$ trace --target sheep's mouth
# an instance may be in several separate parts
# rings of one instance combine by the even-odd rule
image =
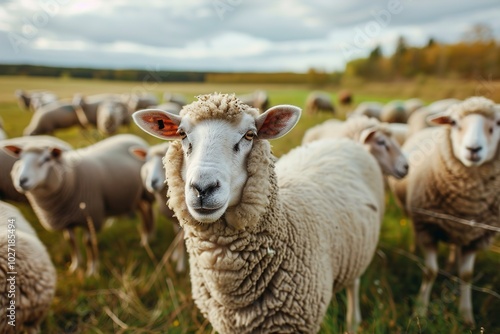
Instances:
[[[216,212],[222,208],[223,207],[213,208],[205,208],[201,207],[199,208],[193,208],[193,209],[197,214],[204,215],[210,215]]]

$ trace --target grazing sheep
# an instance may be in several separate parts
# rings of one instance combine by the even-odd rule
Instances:
[[[144,186],[150,193],[154,195],[159,208],[160,213],[170,220],[175,220],[173,227],[176,235],[180,233],[183,235],[183,230],[180,227],[177,220],[174,215],[173,211],[167,206],[167,189],[165,173],[162,160],[168,149],[170,143],[163,143],[151,147],[147,150],[140,148],[133,149],[133,153],[135,154],[140,158],[146,161],[141,169],[141,176]],[[184,239],[183,236],[172,254],[172,260],[177,263],[176,268],[176,272],[184,272],[186,268],[187,255],[186,252]]]
[[[335,111],[330,95],[328,93],[318,92],[311,92],[308,96],[306,100],[306,106],[305,108],[307,113],[311,115],[316,113],[320,111],[328,111],[334,113]]]
[[[198,307],[219,333],[313,333],[319,330],[333,293],[346,286],[348,291],[348,328],[354,331],[361,319],[359,307],[359,278],[370,262],[376,248],[382,215],[384,211],[382,174],[374,158],[358,144],[346,139],[318,141],[298,148],[280,159],[275,167],[268,140],[282,137],[296,124],[300,116],[300,109],[293,106],[276,106],[259,115],[259,111],[242,103],[233,95],[215,94],[198,97],[198,101],[184,107],[179,116],[159,110],[142,110],[133,115],[134,120],[144,130],[162,139],[182,139],[172,142],[164,159],[168,186],[169,202],[184,229],[189,254],[193,297]]]
[[[364,116],[350,118],[345,123],[337,120],[328,120],[319,125],[307,130],[303,137],[302,144],[328,138],[347,138],[359,143],[376,159],[384,175],[391,175],[399,179],[404,177],[408,171],[408,164],[405,157],[402,153],[398,142],[393,136],[391,128],[388,124],[384,124],[375,119]]]
[[[350,91],[346,90],[341,90],[338,94],[338,98],[339,104],[344,105],[349,105],[351,104],[353,99],[352,94]]]
[[[7,136],[5,132],[4,127],[3,119],[0,116],[0,140],[3,140],[7,138]]]
[[[138,110],[143,109],[151,105],[156,105],[158,104],[158,100],[156,96],[152,94],[143,94],[141,95],[135,95],[131,96],[128,102],[128,108],[130,113],[131,113]]]
[[[489,247],[495,235],[494,231],[457,222],[457,220],[472,221],[488,226],[500,227],[500,155],[498,146],[500,141],[500,108],[496,108],[492,101],[481,97],[473,97],[451,107],[445,112],[432,117],[433,122],[447,126],[422,130],[409,138],[403,149],[409,155],[410,171],[406,180],[390,182],[393,190],[413,222],[416,240],[424,255],[425,263],[424,275],[417,302],[417,313],[424,316],[428,306],[432,286],[438,272],[437,251],[438,242],[442,241],[455,245],[459,253],[459,276],[461,280],[459,310],[466,323],[474,325],[471,298],[471,282],[476,251]]]
[[[120,126],[120,125],[129,124],[129,114],[126,105],[122,102],[111,100],[107,100],[109,101],[104,101],[99,104],[97,110],[97,127],[100,132],[105,135],[111,135],[117,132]]]
[[[261,111],[267,110],[270,104],[268,95],[265,91],[261,90],[257,90],[250,94],[242,95],[238,97],[243,103],[255,108],[259,109]]]
[[[0,320],[0,332],[4,334],[11,334],[24,332],[31,333],[38,333],[42,322],[50,308],[54,296],[57,278],[55,269],[45,247],[38,238],[34,230],[17,208],[0,200],[0,247],[1,251],[0,256],[0,306],[2,313]],[[9,267],[10,255],[15,256],[14,268]],[[13,235],[7,231],[14,227],[15,231]],[[15,327],[8,323],[14,319]],[[15,275],[9,274],[15,271]],[[14,305],[9,303],[15,301]],[[13,222],[13,226],[8,225]],[[9,308],[13,308],[12,313]],[[10,317],[11,313],[15,316]]]
[[[182,108],[179,104],[171,102],[167,102],[157,105],[152,105],[147,107],[147,109],[159,109],[167,111],[172,113],[179,114],[179,113]]]
[[[65,152],[56,147],[42,148],[27,145],[23,148],[16,146],[5,147],[21,157],[12,170],[12,179],[17,190],[25,194],[43,226],[49,230],[63,230],[71,245],[72,257],[71,271],[76,270],[80,263],[80,257],[74,234],[75,227],[82,227],[85,232],[85,242],[87,250],[87,274],[91,275],[97,272],[97,248],[92,239],[93,233],[100,230],[106,217],[129,213],[137,209],[141,211],[143,227],[141,243],[145,244],[154,227],[151,205],[153,198],[144,188],[140,176],[140,170],[143,163],[132,154],[131,150],[136,147],[148,148],[145,141],[135,135],[116,135],[86,148]]]
[[[167,92],[166,91],[163,95],[163,103],[174,103],[178,105],[178,106],[182,108],[183,106],[187,104],[187,100],[186,99],[182,94]]]
[[[73,149],[70,145],[63,141],[57,138],[49,136],[31,136],[29,137],[19,137],[0,141],[0,200],[7,200],[19,202],[28,202],[28,201],[25,195],[18,192],[14,185],[10,175],[12,169],[15,163],[18,159],[17,155],[13,154],[9,151],[2,148],[9,145],[21,147],[22,148],[28,144],[32,145],[36,145],[40,147],[50,147],[55,146],[62,150],[67,151]]]
[[[18,99],[18,104],[21,109],[34,112],[39,108],[47,104],[57,101],[58,97],[54,93],[46,91],[32,91],[28,92],[21,90],[16,90],[15,94]]]
[[[98,112],[99,105],[104,102],[113,102],[123,104],[125,108],[129,108],[126,104],[130,97],[125,95],[115,94],[100,94],[88,96],[85,97],[81,94],[75,94],[73,98],[73,105],[78,117],[81,124],[86,127],[90,124],[97,126]]]
[[[406,123],[408,116],[405,106],[404,102],[400,100],[395,100],[387,103],[383,108],[380,115],[380,121],[387,123]]]
[[[70,101],[58,101],[50,103],[39,108],[32,115],[29,125],[24,129],[23,134],[26,136],[30,136],[46,134],[51,134],[56,130],[69,128],[76,125],[83,126],[78,117],[74,107]]]
[[[348,117],[363,116],[372,117],[377,119],[380,120],[380,116],[384,105],[378,102],[361,102],[353,112],[349,113]]]

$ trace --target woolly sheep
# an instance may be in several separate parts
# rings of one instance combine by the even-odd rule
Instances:
[[[399,100],[395,100],[387,103],[383,108],[380,115],[380,121],[388,123],[406,123],[408,117],[406,109],[403,101]]]
[[[187,257],[183,235],[183,231],[178,224],[173,212],[167,205],[167,189],[165,173],[162,160],[168,149],[170,143],[163,143],[151,147],[147,150],[140,148],[135,148],[133,151],[138,157],[146,161],[141,169],[141,175],[142,181],[145,187],[150,193],[154,195],[159,208],[160,213],[170,220],[175,220],[173,226],[175,234],[182,234],[181,241],[180,241],[172,254],[172,260],[177,263],[176,268],[176,272],[185,272]]]
[[[58,101],[50,103],[39,108],[32,115],[29,125],[24,129],[23,133],[25,136],[29,136],[47,134],[52,134],[55,130],[69,128],[76,125],[82,126],[76,112],[74,107],[70,101]]]
[[[169,92],[165,92],[163,95],[163,103],[174,103],[178,105],[178,106],[182,108],[183,106],[187,104],[187,101],[185,97],[181,94]]]
[[[262,90],[257,90],[250,94],[242,95],[238,97],[243,103],[255,108],[259,109],[260,111],[264,111],[268,109],[269,105],[269,98],[267,92],[266,92]]]
[[[18,104],[21,109],[34,112],[39,108],[47,104],[57,101],[58,99],[57,95],[51,92],[45,91],[39,90],[41,91],[32,91],[28,92],[21,90],[16,90],[15,94],[18,99]]]
[[[110,101],[118,103],[126,104],[130,97],[126,95],[114,94],[100,94],[88,96],[84,96],[81,94],[74,94],[72,103],[79,119],[80,123],[84,126],[92,125],[97,126],[98,113],[97,112],[100,104],[104,102],[108,102]],[[126,107],[128,110],[128,105]]]
[[[97,112],[97,127],[100,132],[105,135],[111,135],[117,132],[120,126],[124,124],[129,124],[129,113],[125,104],[121,102],[117,101],[110,100],[102,102],[98,105]]]
[[[147,109],[159,109],[167,111],[172,113],[179,114],[180,111],[182,107],[179,104],[171,102],[164,102],[164,103],[157,105],[152,105],[147,107]]]
[[[24,332],[31,333],[38,333],[40,325],[50,308],[54,296],[56,284],[56,272],[45,247],[40,241],[32,227],[18,209],[7,203],[0,201],[0,239],[0,277],[0,307],[3,311],[0,320],[0,332],[4,334],[11,334]],[[9,317],[10,312],[8,308],[10,300],[15,300],[15,328],[7,322],[14,320]],[[14,269],[8,267],[9,255],[8,246],[12,246],[15,257]],[[15,220],[14,224],[15,228],[14,239],[7,233],[11,217]],[[11,293],[11,282],[7,279],[16,278],[12,282],[15,287]],[[9,272],[17,272],[13,277]],[[12,244],[8,241],[16,241]]]
[[[500,227],[500,158],[499,147],[500,137],[500,108],[496,108],[491,100],[480,97],[473,97],[451,107],[445,112],[432,117],[432,121],[445,127],[426,129],[409,138],[403,149],[409,155],[410,171],[406,180],[390,182],[395,193],[413,222],[417,242],[423,251],[425,262],[424,276],[417,301],[417,313],[423,316],[426,312],[429,302],[431,289],[438,272],[437,253],[438,242],[442,241],[455,245],[459,253],[459,276],[461,280],[459,310],[466,323],[474,325],[471,297],[471,282],[476,251],[489,247],[496,232],[459,223],[455,219],[479,222],[486,225]]]
[[[153,198],[143,187],[140,176],[140,170],[143,163],[132,154],[131,150],[136,147],[148,148],[146,142],[137,136],[127,134],[110,137],[86,148],[65,152],[56,147],[40,148],[27,145],[23,148],[15,146],[5,146],[21,158],[13,167],[12,178],[17,191],[24,192],[42,225],[49,230],[63,230],[71,245],[72,257],[71,271],[75,271],[81,262],[74,234],[75,227],[82,227],[85,232],[85,242],[87,250],[87,275],[96,274],[97,264],[97,247],[93,243],[92,234],[100,230],[106,217],[124,214],[140,209],[143,224],[142,239],[143,244],[147,242],[147,238],[152,232],[154,225],[151,206]]]
[[[361,116],[363,116],[372,117],[380,120],[380,116],[384,105],[378,102],[363,102],[358,105],[356,109],[348,115],[348,117]]]
[[[407,115],[407,118],[413,113],[424,106],[425,105],[423,101],[421,99],[417,98],[412,98],[405,101],[404,102],[404,107],[406,111]]]
[[[392,134],[392,136],[398,143],[401,147],[404,144],[409,135],[409,128],[408,124],[400,123],[386,123]]]
[[[407,122],[409,128],[408,133],[408,137],[423,129],[429,127],[436,126],[430,123],[426,120],[431,116],[446,111],[449,107],[460,102],[459,100],[455,99],[446,99],[433,102],[429,106],[420,108],[415,112],[410,115]]]
[[[308,96],[306,100],[306,106],[305,108],[307,113],[311,115],[316,113],[319,111],[328,111],[334,113],[335,111],[330,95],[328,93],[320,92],[311,92]]]
[[[21,147],[21,148],[28,144],[43,147],[55,146],[64,151],[71,150],[72,148],[69,144],[57,138],[49,136],[32,136],[28,137],[19,137],[0,141],[0,200],[7,200],[19,202],[28,202],[27,198],[16,190],[12,181],[10,174],[13,167],[18,158],[1,148],[10,145]]]
[[[143,109],[151,105],[156,105],[158,104],[158,100],[156,96],[152,94],[143,94],[139,95],[135,95],[131,96],[129,101],[128,102],[128,108],[130,112],[131,113],[138,110]]]
[[[4,127],[3,119],[0,116],[0,140],[3,140],[7,138],[7,136],[5,132]]]
[[[382,123],[375,119],[364,116],[350,118],[345,123],[337,120],[328,120],[319,125],[307,130],[303,137],[302,144],[303,144],[327,138],[348,138],[361,144],[377,161],[381,169],[385,175],[391,175],[397,178],[402,178],[408,173],[408,164],[405,157],[402,153],[398,142],[394,137],[391,129],[388,124]]]
[[[301,109],[291,106],[275,106],[262,114],[237,100],[234,95],[216,94],[197,97],[198,101],[184,107],[180,116],[157,110],[140,111],[133,115],[135,122],[144,130],[163,139],[182,139],[172,142],[164,159],[168,187],[169,205],[174,211],[185,231],[186,245],[190,255],[190,268],[193,300],[219,333],[313,333],[318,331],[333,293],[343,287],[348,288],[348,328],[353,331],[360,321],[359,298],[359,278],[370,262],[377,244],[381,219],[384,211],[382,174],[374,158],[358,144],[346,139],[318,141],[296,149],[278,161],[275,167],[268,140],[284,136],[297,123]]]

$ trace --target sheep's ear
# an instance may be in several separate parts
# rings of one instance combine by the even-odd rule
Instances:
[[[301,109],[295,106],[289,105],[278,105],[267,110],[256,119],[257,135],[259,139],[277,139],[287,134],[297,123],[301,114]]]
[[[147,151],[145,148],[141,147],[131,147],[129,150],[132,155],[142,161],[146,161]]]
[[[438,113],[440,114],[428,116],[426,119],[426,120],[428,124],[443,125],[451,124],[453,122],[452,118],[448,115],[442,113]]]
[[[377,131],[375,128],[369,128],[364,130],[363,130],[360,135],[360,143],[366,144],[370,139],[371,140]]]
[[[63,152],[62,149],[55,147],[53,147],[50,152],[52,158],[56,159],[60,158]]]
[[[3,150],[8,154],[16,158],[18,158],[20,155],[22,151],[22,148],[18,146],[14,145],[7,145],[3,147]]]
[[[135,123],[144,131],[158,138],[166,140],[180,139],[181,137],[178,133],[178,126],[182,119],[180,116],[160,109],[146,109],[135,112],[132,116]]]

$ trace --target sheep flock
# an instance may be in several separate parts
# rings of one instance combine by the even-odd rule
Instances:
[[[274,104],[264,89],[246,94],[212,92],[191,98],[175,92],[132,94],[73,95],[62,98],[49,90],[18,90],[14,93],[19,106],[30,119],[20,137],[9,136],[9,119],[0,119],[0,227],[5,231],[0,232],[0,303],[5,314],[0,317],[0,333],[39,333],[47,314],[54,314],[53,301],[66,276],[100,280],[100,273],[116,259],[106,258],[106,250],[113,247],[111,240],[100,236],[112,224],[118,232],[123,220],[140,216],[136,242],[137,250],[160,266],[175,268],[155,272],[173,290],[169,274],[188,278],[192,302],[216,333],[318,333],[332,306],[342,318],[332,320],[347,333],[361,333],[365,325],[366,314],[376,312],[368,307],[366,271],[374,258],[381,257],[380,235],[384,229],[387,212],[397,206],[411,222],[416,254],[408,266],[421,266],[420,283],[406,289],[413,313],[407,315],[425,323],[436,296],[435,282],[440,275],[440,244],[450,253],[448,266],[456,265],[456,271],[445,275],[456,278],[459,294],[455,302],[463,331],[475,328],[478,311],[472,307],[477,253],[490,249],[500,229],[500,105],[484,97],[424,101],[418,98],[386,102],[366,101],[358,102],[349,90],[339,92],[337,106],[331,93],[313,90],[301,105]],[[44,238],[44,229],[64,238],[66,247],[55,255]],[[272,141],[282,138],[298,144],[285,154],[273,155]],[[79,132],[87,142],[70,145],[58,136],[66,130]],[[159,218],[170,222],[174,237],[171,245],[157,229]],[[11,245],[16,239],[16,286],[10,285]],[[150,244],[160,243],[165,255],[161,261],[151,254]],[[110,308],[104,312],[126,333],[127,327]],[[15,303],[16,327],[4,316]],[[55,257],[68,259],[66,268],[55,268]],[[311,124],[300,133],[295,126],[305,118]],[[345,304],[337,297],[345,290]],[[128,259],[139,266],[142,260]]]

